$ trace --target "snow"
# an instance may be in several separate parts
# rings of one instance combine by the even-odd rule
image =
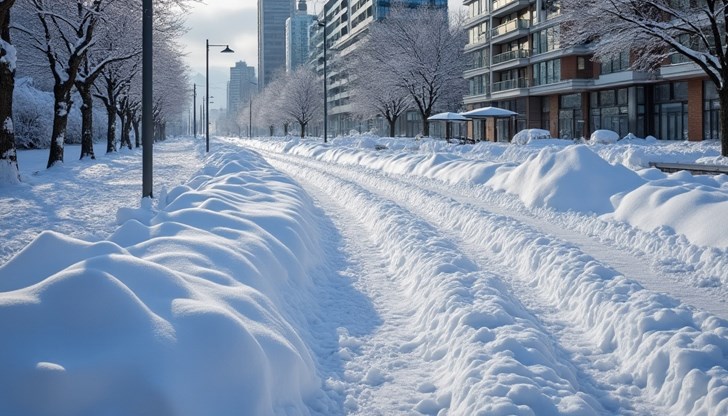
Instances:
[[[14,72],[16,67],[17,59],[17,51],[14,45],[11,44],[0,38],[0,49],[4,52],[0,58],[0,63],[7,65],[10,72]]]
[[[595,130],[590,137],[589,142],[595,144],[597,143],[602,144],[611,144],[615,143],[620,139],[619,134],[613,131],[609,130]]]
[[[43,170],[46,151],[18,151],[22,184],[0,187],[0,216],[3,220],[0,283],[0,414],[228,414],[486,414],[491,415],[728,414],[728,223],[728,175],[666,174],[645,166],[651,160],[716,158],[717,143],[662,143],[639,139],[590,145],[548,138],[520,145],[488,144],[458,146],[428,139],[397,139],[360,135],[321,141],[282,138],[216,139],[205,157],[204,143],[181,137],[154,144],[158,197],[141,199],[140,150],[132,150]]]
[[[524,145],[529,143],[534,140],[545,139],[550,139],[551,137],[549,130],[537,129],[526,129],[520,131],[512,138],[511,143],[520,145]]]

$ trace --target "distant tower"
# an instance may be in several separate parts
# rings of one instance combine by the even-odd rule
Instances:
[[[315,18],[315,16],[307,14],[307,5],[305,0],[299,0],[297,9],[293,16],[286,20],[286,71],[289,72],[307,63],[309,58],[309,29]]]
[[[258,62],[259,90],[262,90],[272,79],[276,72],[284,70],[285,66],[285,22],[293,13],[293,2],[290,0],[258,0]]]
[[[230,80],[228,86],[228,100],[227,107],[230,115],[235,116],[240,113],[241,110],[248,105],[250,98],[253,94],[253,91],[256,86],[255,71],[254,67],[248,65],[243,61],[238,61],[235,66],[230,68]]]

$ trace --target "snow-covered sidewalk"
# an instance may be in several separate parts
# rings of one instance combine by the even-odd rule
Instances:
[[[566,145],[507,147],[492,145],[444,151],[431,142],[388,141],[389,151],[341,140],[332,145],[294,140],[215,140],[208,156],[189,138],[156,144],[156,201],[138,207],[140,175],[131,178],[123,166],[139,167],[139,154],[118,154],[100,163],[72,162],[40,173],[15,190],[0,188],[2,213],[12,226],[2,232],[12,243],[0,273],[0,414],[77,415],[152,413],[156,415],[241,414],[427,414],[720,415],[728,413],[728,322],[722,319],[721,295],[728,284],[726,250],[714,229],[694,229],[689,236],[664,227],[652,231],[636,217],[621,222],[613,206],[637,206],[628,197],[635,191],[663,197],[651,206],[664,208],[669,200],[659,188],[674,183],[672,196],[684,195],[695,216],[725,209],[726,178],[692,178],[622,170],[594,157],[605,150]],[[690,290],[705,290],[717,304],[707,308],[659,289],[679,279]],[[11,209],[14,200],[23,210],[54,203],[55,211],[38,210],[33,224]],[[559,206],[590,185],[588,202],[572,199],[575,210],[563,211]],[[620,188],[594,177],[616,172],[628,179]],[[35,229],[58,230],[41,232],[23,251],[19,249]],[[77,223],[55,213],[79,210]],[[96,201],[83,185],[87,180],[97,184]],[[531,192],[515,179],[516,174],[535,187]],[[640,280],[648,274],[655,287],[645,287]],[[671,211],[658,216],[670,222]]]

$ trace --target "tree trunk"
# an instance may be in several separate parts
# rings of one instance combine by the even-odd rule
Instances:
[[[390,118],[388,116],[387,121],[388,119],[389,129],[389,136],[391,137],[395,137],[396,123],[398,117],[394,117]]]
[[[116,121],[117,115],[116,111],[115,106],[111,105],[106,105],[107,115],[107,147],[106,152],[109,153],[115,152],[117,150],[115,145],[116,135]]]
[[[121,128],[120,147],[126,146],[130,150],[132,149],[132,145],[130,139],[131,124],[130,117],[122,111],[119,115],[121,122]]]
[[[81,111],[82,119],[82,129],[81,152],[80,159],[87,157],[91,159],[95,159],[93,144],[93,97],[91,93],[91,87],[90,83],[85,85],[77,85],[77,89],[82,99]]]
[[[431,111],[426,111],[428,112],[421,112],[422,120],[422,133],[424,137],[429,137],[430,133],[428,118],[430,115]]]
[[[72,105],[70,97],[70,80],[58,85],[54,86],[54,112],[52,133],[47,168],[51,167],[58,162],[63,163],[64,153],[64,143],[69,111]]]
[[[140,120],[135,116],[137,115],[132,115],[132,125],[135,137],[135,146],[136,148],[140,148],[141,144],[140,135]]]
[[[728,158],[728,85],[724,85],[724,87],[718,90],[719,95],[720,109],[720,122],[721,144],[721,155]]]
[[[0,9],[0,33],[2,41],[0,45],[0,183],[16,183],[20,181],[12,115],[15,67],[4,59],[8,54],[14,55],[14,48],[11,44],[9,31],[10,11],[13,1],[6,1]]]
[[[302,139],[305,137],[305,132],[307,124],[308,123],[300,123],[301,129],[301,135],[300,135]]]

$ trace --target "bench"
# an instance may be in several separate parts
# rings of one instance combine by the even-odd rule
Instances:
[[[683,170],[688,171],[694,174],[714,175],[721,174],[728,174],[728,165],[709,165],[705,164],[683,163],[655,162],[649,162],[649,167],[654,167],[661,170],[661,171],[670,173]]]

